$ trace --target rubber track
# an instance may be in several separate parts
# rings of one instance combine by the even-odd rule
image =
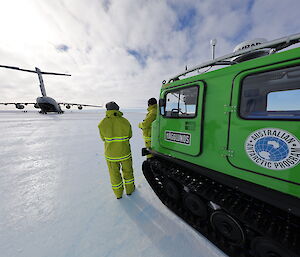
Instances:
[[[300,257],[299,218],[292,216],[266,204],[218,183],[208,178],[199,175],[170,163],[164,160],[162,162],[154,158],[151,161],[151,169],[149,161],[145,161],[143,165],[143,172],[146,179],[156,194],[162,202],[167,207],[204,236],[230,257],[257,257],[250,251],[250,241],[257,236],[264,236],[280,243],[287,249],[289,249],[295,253],[292,257]],[[220,206],[222,210],[234,217],[242,226],[247,239],[243,247],[235,246],[226,241],[224,237],[215,232],[209,220],[201,221],[186,209],[182,201],[176,201],[166,195],[163,184],[166,179],[171,179],[182,186],[182,198],[185,193],[184,187],[190,190],[188,191],[196,194],[209,203],[211,201]],[[163,165],[162,169],[155,167]]]

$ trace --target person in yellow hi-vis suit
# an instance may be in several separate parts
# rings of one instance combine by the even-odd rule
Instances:
[[[132,131],[131,126],[129,122],[126,118],[122,117],[123,113],[119,111],[119,106],[114,102],[110,102],[106,104],[106,117],[100,122],[98,126],[100,134],[101,139],[104,141],[105,155],[110,176],[110,179],[113,191],[118,199],[122,198],[123,192],[124,191],[123,180],[125,185],[126,194],[130,196],[135,189],[133,170],[132,165],[132,161],[131,150],[129,140],[132,136]],[[120,166],[122,168],[123,179],[120,172],[120,171]]]
[[[152,122],[156,119],[157,111],[157,102],[155,98],[150,98],[148,101],[148,106],[147,110],[148,112],[143,122],[139,123],[139,128],[141,128],[143,132],[143,135],[145,143],[146,148],[150,148],[151,146],[151,128]],[[145,157],[150,158],[153,156],[150,154],[149,154]]]

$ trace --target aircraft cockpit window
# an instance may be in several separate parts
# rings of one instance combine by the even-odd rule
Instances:
[[[183,88],[170,91],[166,94],[165,99],[165,105],[160,107],[161,109],[161,114],[166,117],[175,118],[192,118],[196,116],[197,105],[198,93],[198,86],[190,86],[192,87]]]
[[[243,80],[240,107],[240,117],[247,119],[292,119],[296,120],[300,119],[300,105],[299,101],[300,95],[300,66],[281,69],[248,76]]]

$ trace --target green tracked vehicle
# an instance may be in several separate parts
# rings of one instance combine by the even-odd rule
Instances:
[[[291,36],[267,42],[261,39],[245,42],[239,45],[233,53],[212,60],[188,70],[171,78],[168,82],[164,81],[161,89],[159,103],[159,112],[152,126],[152,141],[150,149],[143,149],[143,156],[150,152],[154,157],[143,162],[143,173],[148,182],[161,201],[174,212],[230,256],[265,257],[300,257],[300,48],[284,49],[300,42],[300,33]],[[187,77],[189,73],[221,64],[221,68]]]

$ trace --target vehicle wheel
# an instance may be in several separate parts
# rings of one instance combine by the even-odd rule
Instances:
[[[254,252],[256,257],[292,257],[296,256],[288,252],[275,242],[269,239],[261,237],[258,237],[254,239],[251,244],[251,247]]]
[[[150,177],[154,179],[153,176],[152,172],[151,174],[151,169],[149,163],[146,161],[144,161],[142,165],[142,170],[145,177]]]
[[[145,172],[149,172],[150,170],[150,165],[148,161],[146,160],[145,160],[142,165],[142,170]]]
[[[197,195],[190,193],[185,197],[184,202],[186,206],[189,211],[203,220],[207,218],[207,208],[205,204]]]
[[[221,211],[215,211],[211,216],[210,220],[212,225],[217,232],[218,232],[230,242],[231,244],[236,245],[241,245],[243,244],[245,240],[245,236],[243,231],[241,227],[237,221],[234,218],[227,214]]]
[[[175,200],[179,200],[180,196],[180,191],[178,187],[175,182],[169,179],[168,179],[165,184],[165,191],[167,195],[171,198]]]

